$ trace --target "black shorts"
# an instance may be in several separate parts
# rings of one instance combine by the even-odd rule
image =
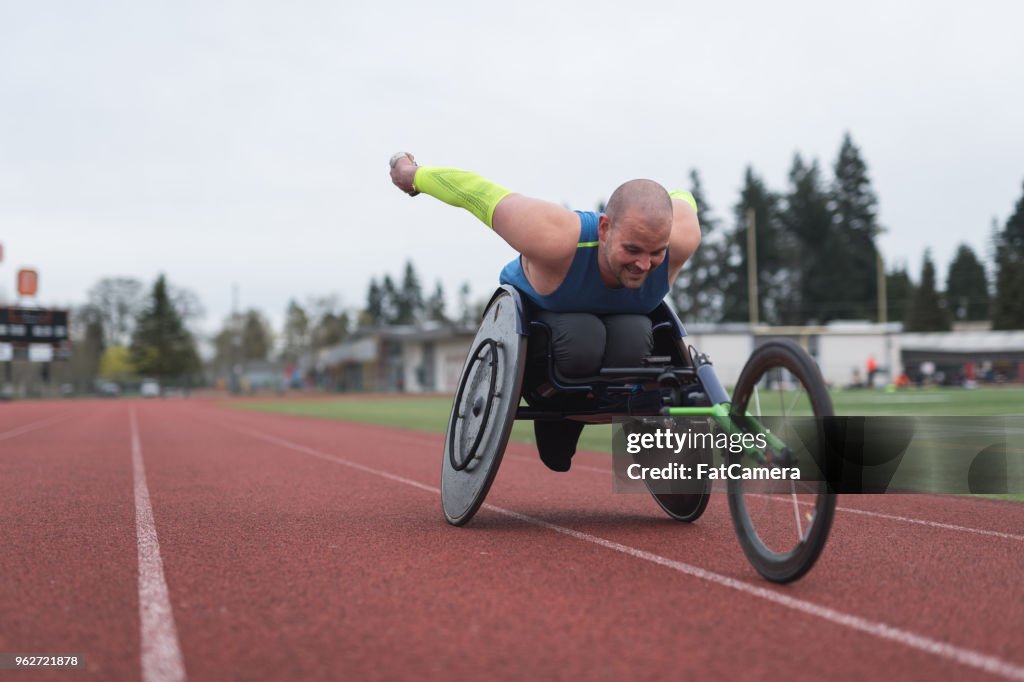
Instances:
[[[551,341],[555,364],[558,372],[567,378],[584,378],[598,375],[602,367],[640,367],[643,359],[651,354],[653,344],[652,321],[647,315],[631,314],[599,315],[587,313],[557,313],[541,310],[535,315],[538,320],[545,323],[551,329]],[[531,347],[531,355],[543,354],[543,348]]]

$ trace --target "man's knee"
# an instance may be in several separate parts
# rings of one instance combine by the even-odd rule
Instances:
[[[652,321],[647,315],[608,315],[602,318],[606,331],[606,345],[603,360],[603,367],[639,367],[643,358],[650,356],[653,345]]]
[[[606,333],[605,326],[597,316],[585,313],[553,313],[543,310],[538,316],[551,330],[551,343],[556,367],[564,376],[577,378],[597,375],[601,367],[606,343]]]

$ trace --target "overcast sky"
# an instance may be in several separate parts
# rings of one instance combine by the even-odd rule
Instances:
[[[387,160],[394,151],[411,150],[421,163],[472,169],[516,191],[590,210],[627,178],[650,177],[671,188],[686,188],[689,168],[698,168],[713,212],[729,219],[748,163],[776,190],[785,190],[794,151],[818,160],[829,173],[846,130],[862,150],[879,203],[883,252],[888,262],[906,261],[917,278],[924,248],[931,247],[942,280],[957,244],[966,242],[985,258],[992,217],[1004,222],[1021,196],[1024,174],[1024,2],[710,2],[588,1],[446,2],[27,2],[0,0],[0,297],[13,298],[16,268],[33,265],[40,271],[40,305],[84,303],[88,288],[105,276],[132,276],[151,284],[158,272],[198,294],[209,313],[201,328],[213,332],[230,309],[236,284],[241,308],[258,307],[279,322],[289,299],[336,293],[352,308],[362,305],[370,276],[399,276],[411,257],[429,289],[440,278],[451,300],[463,280],[482,298],[513,251],[468,214],[426,197],[406,198],[389,182]]]

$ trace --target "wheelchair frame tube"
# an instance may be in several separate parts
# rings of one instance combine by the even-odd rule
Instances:
[[[739,433],[743,432],[737,425],[730,411],[731,406],[730,402],[722,402],[709,407],[670,407],[662,409],[662,414],[666,416],[691,417],[711,417],[729,434]],[[772,449],[781,450],[785,449],[785,443],[767,429],[752,415],[748,412],[745,417],[751,427],[748,433],[763,434],[767,443]],[[750,449],[746,453],[757,457],[762,454],[760,450]]]

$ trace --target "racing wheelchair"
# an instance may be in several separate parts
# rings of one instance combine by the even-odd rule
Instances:
[[[757,347],[743,368],[730,397],[716,375],[708,357],[686,343],[686,331],[674,312],[663,301],[651,314],[654,348],[641,367],[603,367],[597,376],[571,380],[559,373],[550,344],[550,329],[536,318],[534,305],[514,287],[503,284],[490,299],[464,365],[449,417],[442,463],[442,505],[447,522],[457,526],[467,524],[482,505],[497,472],[515,420],[575,420],[590,424],[610,423],[620,417],[630,417],[623,429],[682,417],[719,432],[759,436],[744,442],[765,445],[719,450],[718,457],[732,471],[788,467],[797,458],[795,440],[807,441],[807,434],[787,442],[785,429],[773,428],[790,417],[832,417],[832,403],[817,365],[797,344],[787,340],[772,340]],[[837,499],[825,481],[808,480],[762,483],[771,476],[729,477],[726,482],[730,515],[742,549],[753,567],[770,582],[786,583],[800,578],[814,565],[828,538]],[[697,521],[707,507],[713,481],[691,482],[683,489],[656,488],[644,479],[655,501],[671,518],[685,522]],[[712,466],[715,454],[711,448],[696,448],[686,453],[690,461]],[[824,438],[821,432],[810,434],[811,440]]]

